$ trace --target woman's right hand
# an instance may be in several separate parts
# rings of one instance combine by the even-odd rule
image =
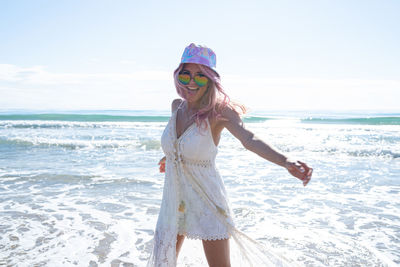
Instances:
[[[159,169],[160,173],[165,173],[165,166],[166,158],[165,156],[159,161],[158,166],[159,164]]]

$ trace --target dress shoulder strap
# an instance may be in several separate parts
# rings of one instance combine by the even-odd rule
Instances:
[[[182,100],[179,105],[177,109],[176,110],[176,111],[182,108],[185,101],[183,100]]]
[[[172,110],[172,114],[178,113],[176,112],[180,109],[182,109],[184,102],[184,100],[182,100],[177,108],[173,111]]]

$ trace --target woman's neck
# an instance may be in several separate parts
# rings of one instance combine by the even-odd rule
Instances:
[[[186,100],[185,103],[186,101],[186,106],[188,111],[193,111],[194,113],[198,111],[200,108],[200,103],[194,102],[195,103],[189,102]]]

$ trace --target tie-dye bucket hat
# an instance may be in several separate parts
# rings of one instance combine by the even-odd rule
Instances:
[[[194,63],[204,65],[210,68],[216,72],[218,74],[216,70],[216,55],[211,49],[204,46],[198,46],[193,43],[190,44],[190,45],[186,47],[184,51],[181,59],[181,63]]]

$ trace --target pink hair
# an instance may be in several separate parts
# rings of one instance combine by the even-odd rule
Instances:
[[[215,117],[216,119],[220,119],[224,120],[221,113],[224,108],[228,106],[232,108],[236,112],[239,114],[243,114],[246,112],[246,108],[242,105],[234,102],[230,100],[229,96],[224,91],[220,80],[220,76],[214,71],[210,68],[204,65],[198,64],[199,67],[203,74],[209,78],[208,88],[202,98],[202,105],[200,109],[194,114],[196,124],[200,126],[204,123],[206,130],[207,126],[205,122],[206,118]],[[184,66],[182,62],[174,72],[174,81],[175,85],[178,95],[184,99],[186,99],[184,92],[185,88],[178,80],[178,76]]]

